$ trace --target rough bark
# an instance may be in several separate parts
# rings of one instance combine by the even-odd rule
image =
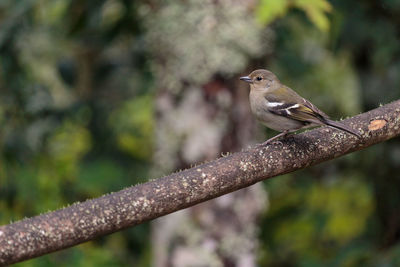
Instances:
[[[396,101],[371,111],[342,121],[354,129],[358,129],[362,135],[361,140],[341,131],[329,128],[320,128],[290,137],[279,143],[251,148],[168,176],[122,190],[96,199],[74,204],[68,207],[0,227],[0,265],[6,265],[38,256],[75,245],[164,215],[228,193],[278,175],[294,171],[356,151],[363,149],[372,145],[400,135],[400,101]]]

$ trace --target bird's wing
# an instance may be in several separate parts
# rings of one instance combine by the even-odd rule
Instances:
[[[319,109],[317,107],[307,100],[303,98],[303,105],[308,108],[310,109],[316,114],[324,119],[329,119],[329,116]]]
[[[328,116],[316,107],[310,102],[300,96],[295,92],[289,88],[283,87],[275,91],[274,97],[268,94],[264,96],[267,101],[267,110],[274,114],[290,118],[301,122],[305,124],[313,123],[317,124],[321,124],[325,122]],[[279,95],[285,93],[285,98],[288,103],[281,103],[278,101]]]

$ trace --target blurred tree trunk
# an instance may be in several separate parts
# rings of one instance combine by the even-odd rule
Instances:
[[[254,135],[255,123],[250,117],[248,101],[248,87],[238,84],[238,74],[244,71],[249,62],[249,58],[260,56],[269,51],[268,46],[272,32],[264,29],[253,20],[251,8],[256,2],[239,0],[205,1],[191,1],[154,1],[143,9],[143,13],[147,34],[145,38],[154,56],[151,62],[158,88],[155,105],[156,113],[156,143],[154,161],[154,177],[219,157],[223,153],[236,151],[249,144]],[[267,204],[267,197],[260,183],[251,187],[196,206],[160,219],[153,223],[153,238],[154,266],[255,266],[257,245],[257,219]]]
[[[159,219],[153,223],[153,244],[154,266],[256,266],[256,252],[258,244],[258,231],[257,220],[260,214],[266,209],[267,203],[266,193],[259,183],[253,186]],[[155,162],[161,162],[155,169],[168,172],[171,167],[175,169],[186,168],[196,163],[210,160],[220,156],[222,150],[232,152],[250,143],[255,127],[254,122],[250,117],[247,99],[248,90],[243,86],[233,85],[232,81],[224,81],[215,79],[201,88],[186,88],[182,96],[175,96],[165,90],[158,94],[156,103],[157,111],[157,153]],[[230,88],[241,88],[236,91]],[[162,158],[165,163],[162,167]]]

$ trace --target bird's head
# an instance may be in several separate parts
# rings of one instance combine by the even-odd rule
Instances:
[[[251,89],[266,90],[273,88],[277,85],[280,85],[280,82],[278,78],[271,72],[267,70],[261,69],[251,72],[248,76],[240,77],[240,80],[244,81],[249,83]]]

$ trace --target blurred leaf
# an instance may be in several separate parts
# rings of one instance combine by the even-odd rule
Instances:
[[[334,259],[337,252],[345,245],[360,237],[366,230],[370,216],[372,216],[375,205],[370,188],[361,180],[351,173],[344,179],[332,180],[312,181],[303,175],[308,173],[305,171],[299,175],[286,175],[278,179],[269,181],[268,186],[270,193],[270,199],[271,207],[268,212],[266,220],[263,225],[267,247],[269,253],[262,253],[264,264],[273,265],[281,260],[284,262],[289,256],[294,260],[288,262],[302,262],[307,266],[312,263],[317,265],[329,259]],[[356,261],[363,255],[361,252],[354,256]],[[355,251],[358,249],[348,248]]]
[[[322,31],[325,32],[329,31],[330,23],[326,13],[331,12],[332,8],[331,4],[326,0],[265,0],[261,0],[257,9],[256,14],[259,21],[264,24],[268,24],[272,22],[276,19],[283,16],[288,12],[291,7],[296,7],[304,11],[309,19],[313,22],[316,27]]]
[[[66,11],[69,1],[63,0],[42,0],[38,1],[35,1],[34,10],[34,14],[36,22],[45,25],[58,25],[62,26],[62,17]]]
[[[332,8],[331,4],[326,0],[295,0],[293,5],[305,11],[310,20],[322,31],[325,32],[329,31],[329,27],[330,23],[326,13],[331,12]]]
[[[368,187],[363,183],[353,178],[344,180],[327,186],[319,184],[315,184],[311,189],[308,200],[311,209],[313,209],[317,212],[322,212],[328,217],[322,231],[322,238],[326,239],[326,241],[334,241],[342,244],[352,239],[361,234],[364,230],[367,222],[367,218],[370,216],[374,206],[372,195]]]
[[[153,122],[153,110],[152,95],[143,95],[127,101],[118,109],[111,114],[108,122],[115,131],[118,145],[122,150],[127,152],[133,156],[142,159],[149,159],[152,154]]]
[[[100,195],[108,192],[120,190],[122,187],[126,186],[131,185],[130,181],[126,175],[122,167],[115,162],[105,159],[99,159],[97,160],[93,160],[85,164],[81,164],[76,185],[76,189],[82,194],[84,194],[90,197],[96,197]]]
[[[289,0],[260,0],[258,8],[257,6],[256,14],[259,21],[264,24],[268,24],[272,22],[279,17],[284,16],[285,14],[288,10]]]
[[[315,220],[310,216],[301,216],[296,219],[296,221],[286,221],[279,225],[276,229],[275,236],[276,240],[279,240],[279,244],[281,248],[285,248],[285,252],[289,254],[293,251],[300,253],[305,253],[309,251],[309,247],[312,246],[313,238],[315,234],[315,230],[314,226]]]
[[[51,158],[60,168],[65,170],[68,173],[77,170],[77,163],[80,158],[88,152],[91,146],[91,139],[90,134],[86,128],[80,125],[74,123],[70,121],[66,121],[55,133],[48,141],[48,148],[49,154]]]

